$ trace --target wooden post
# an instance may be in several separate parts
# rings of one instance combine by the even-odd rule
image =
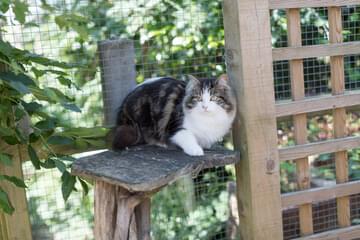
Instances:
[[[26,193],[25,189],[16,187],[9,183],[2,181],[0,185],[7,193],[16,211],[11,215],[0,213],[0,240],[31,240],[32,238],[30,220],[27,206],[27,202]],[[17,177],[23,180],[22,164],[22,160],[24,160],[24,156],[21,155],[21,147],[16,147],[10,146],[11,152],[13,156],[13,162],[12,166],[4,166],[0,165],[0,174],[4,174]],[[6,66],[0,62],[0,71],[7,71]],[[6,144],[1,142],[0,142],[1,145]],[[0,33],[0,40],[1,38],[1,31]]]
[[[118,109],[126,95],[136,86],[135,55],[135,51],[133,41],[125,39],[109,40],[103,41],[98,43],[101,70],[102,76],[102,88],[104,103],[105,124],[109,126],[114,126],[116,122],[116,117]],[[133,206],[135,209],[126,209],[132,214],[135,210],[135,215],[127,216],[133,218],[130,224],[132,230],[137,226],[137,238],[135,238],[134,234],[130,234],[131,238],[144,240],[150,239],[150,214],[151,202],[150,198],[146,198],[140,203]],[[96,201],[105,196],[108,198],[122,199],[131,193],[119,187],[107,185],[100,181],[96,181],[95,200]],[[100,216],[107,217],[100,214],[104,209],[95,203],[95,217],[95,221],[100,228],[95,230],[96,239],[113,239],[101,234],[116,234],[103,228],[101,224],[111,224],[108,222],[101,222],[105,220]],[[111,206],[115,207],[124,203],[116,202],[111,202]],[[112,190],[105,194],[101,188],[105,187]],[[128,239],[123,234],[120,239]],[[124,232],[128,232],[120,227]],[[112,224],[116,224],[115,220]]]
[[[105,120],[105,124],[111,126],[115,125],[117,111],[123,100],[130,90],[136,86],[135,53],[133,42],[131,40],[123,39],[118,40],[108,40],[99,42],[98,47],[100,62],[102,81],[102,88]]]
[[[303,61],[302,59],[298,59],[289,61],[290,67],[290,72],[292,95],[293,101],[301,100],[305,98],[304,84]],[[290,47],[302,46],[300,18],[300,9],[287,9],[288,33],[288,41]],[[310,168],[308,158],[296,159],[297,182],[300,190],[302,190],[310,188]],[[301,235],[307,235],[313,233],[312,212],[312,204],[306,204],[299,206],[300,231]],[[294,128],[294,137],[297,144],[305,144],[307,141],[307,119],[306,114],[298,114],[293,116]]]
[[[240,221],[240,239],[253,240],[283,239],[282,226],[279,169],[275,108],[275,102],[273,82],[272,55],[269,5],[268,0],[224,0],[223,10],[224,14],[226,57],[227,65],[227,72],[237,94],[237,101],[238,111],[233,133],[235,147],[241,151],[241,161],[236,166],[238,208]]]
[[[332,94],[335,95],[343,94],[345,90],[344,69],[344,56],[334,56],[330,58],[331,72],[331,78]],[[340,43],[343,41],[342,32],[342,28],[341,7],[329,7],[328,10],[330,43]],[[336,177],[337,183],[343,183],[348,181],[348,160],[347,151],[335,152]],[[344,227],[351,225],[349,196],[337,198],[337,214],[339,226]],[[338,108],[333,110],[334,126],[334,136],[337,138],[346,137],[346,112],[345,108]]]

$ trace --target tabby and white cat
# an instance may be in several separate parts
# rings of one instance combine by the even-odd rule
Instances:
[[[204,155],[203,148],[210,148],[212,144],[220,140],[229,131],[235,116],[236,108],[235,103],[235,99],[225,74],[216,79],[199,80],[191,75],[187,84],[183,81],[167,77],[148,80],[136,87],[124,100],[119,110],[117,117],[117,125],[114,132],[113,149],[122,149],[129,146],[140,144],[148,144],[164,146],[170,143],[177,145],[187,154],[193,156]]]

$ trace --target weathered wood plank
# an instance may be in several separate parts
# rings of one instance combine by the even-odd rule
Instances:
[[[240,221],[240,231],[241,239],[254,239],[258,240],[267,239],[282,239],[282,230],[279,176],[279,166],[277,146],[275,108],[273,84],[272,58],[270,24],[268,0],[225,0],[223,6],[224,18],[227,71],[229,78],[235,89],[237,94],[238,113],[234,126],[233,134],[235,147],[241,151],[241,161],[236,166],[238,208]]]
[[[303,60],[301,59],[295,59],[289,61],[290,71],[292,98],[294,101],[303,100],[305,97],[304,83]],[[302,46],[300,18],[300,9],[287,9],[288,31],[288,42],[290,47],[297,47]],[[307,156],[302,158],[296,159],[297,184],[300,189],[306,189],[310,188],[310,168]],[[307,118],[306,114],[299,114],[297,115],[293,115],[294,132],[295,143],[299,145],[307,143]],[[310,204],[299,205],[299,213],[300,231],[301,235],[311,234],[313,232],[312,215],[312,205]]]
[[[360,233],[360,225],[355,225],[357,226],[354,226],[338,229],[325,232],[305,237],[293,239],[296,240],[355,240],[359,239]]]
[[[194,157],[189,156],[177,149],[169,147],[168,149],[158,147],[148,146],[138,146],[120,152],[106,151],[101,153],[78,159],[72,164],[72,174],[85,177],[91,178],[120,186],[130,191],[148,192],[168,184],[187,174],[194,174],[202,169],[231,164],[238,162],[239,158],[238,154],[232,151],[224,150],[206,150],[204,156]]]
[[[325,7],[338,6],[336,7],[345,6],[356,5],[360,5],[360,0],[269,0],[269,5],[270,9],[277,9],[298,8],[310,8],[321,7]]]
[[[285,147],[279,149],[279,157],[280,161],[292,160],[308,156],[327,153],[338,152],[360,147],[360,136],[352,136],[354,137],[349,137],[334,139],[318,142],[309,143],[297,146]]]
[[[114,126],[116,120],[117,110],[120,106],[123,100],[129,92],[132,89],[136,86],[135,55],[133,41],[125,39],[120,39],[118,40],[107,40],[99,42],[98,47],[102,78],[102,90],[104,102],[105,125]]]
[[[274,61],[288,60],[301,59],[317,57],[335,56],[360,54],[360,41],[356,41],[358,42],[336,43],[318,45],[302,46],[292,47],[274,48],[272,51]]]
[[[332,110],[338,108],[350,107],[360,105],[360,91],[351,91],[353,92],[345,93],[342,95],[327,95],[321,96],[314,98],[306,98],[301,100],[285,102],[280,102],[276,104],[276,113],[277,117],[281,117],[300,114],[305,113],[317,112],[327,110]]]
[[[342,183],[332,186],[316,188],[300,191],[290,193],[282,194],[282,207],[287,208],[293,206],[297,206],[302,204],[319,202],[341,197],[344,197],[360,193],[360,181],[354,181],[350,182]]]
[[[2,228],[4,227],[2,232],[7,234],[7,236],[0,236],[5,240],[7,239],[12,240],[30,240],[32,239],[30,219],[28,210],[27,205],[27,201],[25,189],[16,187],[12,184],[3,181],[0,182],[0,186],[7,192],[11,202],[15,209],[15,211],[12,215],[2,214],[1,221]],[[22,156],[18,153],[16,154],[13,153],[13,162],[12,166],[0,166],[0,173],[6,175],[15,176],[23,180],[22,163]]]
[[[344,57],[340,55],[341,56],[333,56],[330,58],[331,76],[331,80],[332,94],[335,95],[343,94],[345,90],[344,61]],[[330,43],[343,43],[342,29],[343,31],[342,24],[341,7],[328,7],[329,31],[329,39]],[[351,226],[350,211],[350,201],[348,196],[344,196],[336,199],[337,201],[337,219],[340,227]],[[336,177],[337,183],[343,183],[348,181],[348,160],[347,151],[335,152]],[[334,132],[334,138],[341,138],[346,136],[346,110],[343,108],[338,108],[333,110]]]

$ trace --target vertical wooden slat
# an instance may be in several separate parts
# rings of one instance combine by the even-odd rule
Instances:
[[[331,74],[331,78],[332,94],[334,95],[343,94],[345,89],[344,72],[344,56],[334,56],[330,58]],[[339,43],[343,42],[342,31],[342,26],[341,7],[329,7],[328,10],[330,41],[330,43]],[[335,159],[336,175],[337,183],[343,183],[348,181],[348,166],[347,151],[335,152]],[[338,222],[339,226],[344,227],[351,225],[350,214],[349,197],[342,197],[337,199],[337,210]],[[346,136],[346,110],[343,108],[339,108],[333,110],[334,128],[334,137],[339,138]]]
[[[15,209],[14,213],[11,215],[4,214],[0,219],[2,220],[1,224],[4,224],[6,234],[8,235],[1,239],[18,240],[32,240],[31,227],[29,215],[27,205],[27,201],[25,189],[16,187],[10,183],[1,182],[0,184],[3,189],[7,192],[10,199]],[[20,150],[16,151],[13,151],[13,162],[12,166],[0,166],[0,173],[12,176],[15,176],[23,180],[22,163],[23,158],[20,154]]]
[[[282,228],[280,190],[279,165],[276,128],[275,104],[273,80],[271,34],[270,29],[270,18],[268,0],[225,0],[223,8],[224,14],[225,38],[227,69],[228,76],[237,94],[237,102],[238,110],[233,133],[235,148],[241,151],[241,162],[236,165],[237,193],[241,239],[254,240],[283,239]]]
[[[300,100],[305,97],[303,65],[303,60],[292,60],[289,62],[290,68],[292,95],[293,100]],[[289,46],[301,46],[302,44],[301,34],[300,15],[299,9],[287,9],[288,33],[288,40]],[[300,159],[296,159],[297,181],[299,189],[302,190],[310,188],[310,170],[308,158],[304,158]],[[300,229],[301,235],[311,234],[313,232],[312,211],[312,204],[305,204],[300,206],[299,207]],[[294,137],[297,144],[305,144],[307,141],[307,119],[306,114],[293,115],[294,129]]]

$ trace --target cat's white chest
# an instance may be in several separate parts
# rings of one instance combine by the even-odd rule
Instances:
[[[192,132],[200,146],[204,148],[208,148],[216,142],[222,140],[223,136],[228,132],[231,127],[234,118],[234,114],[229,115],[224,113],[212,114],[208,114],[200,112],[193,112],[191,113],[185,114],[184,122],[183,127],[188,130]]]

